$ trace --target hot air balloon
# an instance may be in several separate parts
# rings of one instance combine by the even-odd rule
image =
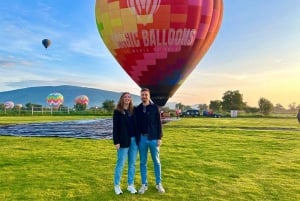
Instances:
[[[108,49],[129,76],[142,88],[150,88],[152,101],[158,105],[163,106],[167,101],[176,91],[200,61],[211,45],[215,38],[220,28],[223,14],[223,0],[151,0],[147,1],[141,0],[117,0],[113,1],[101,0],[96,0],[95,9],[95,14],[97,27],[101,37]]]
[[[16,104],[15,107],[20,108],[24,107],[23,106],[22,104]]]
[[[80,95],[75,98],[75,103],[78,104],[84,105],[88,105],[89,101],[89,98],[85,95]]]
[[[60,93],[50,93],[46,98],[47,103],[51,106],[55,108],[57,108],[62,104],[63,104],[64,99],[62,94]]]
[[[51,41],[48,39],[43,39],[42,42],[43,46],[47,49],[51,44]]]
[[[6,109],[10,109],[14,108],[14,102],[12,101],[6,101],[4,104],[4,105]]]

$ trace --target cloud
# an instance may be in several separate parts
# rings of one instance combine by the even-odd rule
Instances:
[[[6,68],[15,66],[16,64],[16,62],[15,61],[5,60],[0,60],[0,69],[2,67]]]
[[[6,57],[1,58],[0,56],[0,69],[3,68],[12,68],[18,66],[32,66],[33,64],[32,62],[28,60],[24,60],[19,58],[15,58],[14,56],[8,56]]]
[[[74,40],[74,41],[70,43],[70,50],[77,53],[83,54],[89,56],[100,58],[107,58],[111,59],[111,55],[110,54],[106,48],[101,40],[100,36],[96,35],[91,35],[93,36],[88,36],[83,40]]]

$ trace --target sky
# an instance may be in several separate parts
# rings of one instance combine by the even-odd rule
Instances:
[[[227,91],[238,90],[243,96],[243,100],[250,106],[258,107],[258,100],[263,97],[269,100],[274,104],[280,104],[287,108],[292,103],[300,104],[300,0],[224,0],[224,13],[221,28],[214,42],[204,57],[169,101],[186,105],[207,104],[212,100],[222,100],[223,94]],[[140,88],[125,72],[106,48],[98,32],[95,19],[95,0],[61,0],[57,1],[49,0],[1,0],[0,5],[0,91],[8,91],[27,87],[69,85],[88,87],[119,92],[127,91],[139,95]],[[47,50],[42,45],[40,41],[45,38],[49,38],[53,42]]]

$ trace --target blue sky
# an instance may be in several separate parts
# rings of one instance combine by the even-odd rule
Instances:
[[[269,99],[273,104],[279,103],[286,107],[293,102],[300,105],[300,0],[248,0],[224,0],[224,13],[222,26],[216,39],[207,53],[195,69],[170,100],[168,102],[179,102],[189,105],[201,103],[207,103],[211,100],[221,100],[223,93],[229,90],[239,90],[246,102],[251,106],[257,106],[258,99],[262,97]],[[0,6],[0,91],[6,91],[33,86],[60,85],[71,85],[89,87],[121,92],[128,91],[135,94],[139,94],[139,88],[123,70],[107,50],[98,33],[96,25],[94,12],[95,0],[62,0],[58,1],[48,0],[2,0]],[[46,51],[40,41],[45,38],[49,38],[53,42]]]

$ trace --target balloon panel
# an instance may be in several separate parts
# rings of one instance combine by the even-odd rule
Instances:
[[[100,35],[109,50],[129,76],[141,87],[148,87],[151,91],[151,97],[154,102],[159,105],[164,105],[193,70],[204,55],[212,43],[220,27],[223,11],[223,0],[154,0],[150,1],[132,0],[119,0],[114,1],[100,0],[96,0],[96,5],[95,10],[97,25]]]

